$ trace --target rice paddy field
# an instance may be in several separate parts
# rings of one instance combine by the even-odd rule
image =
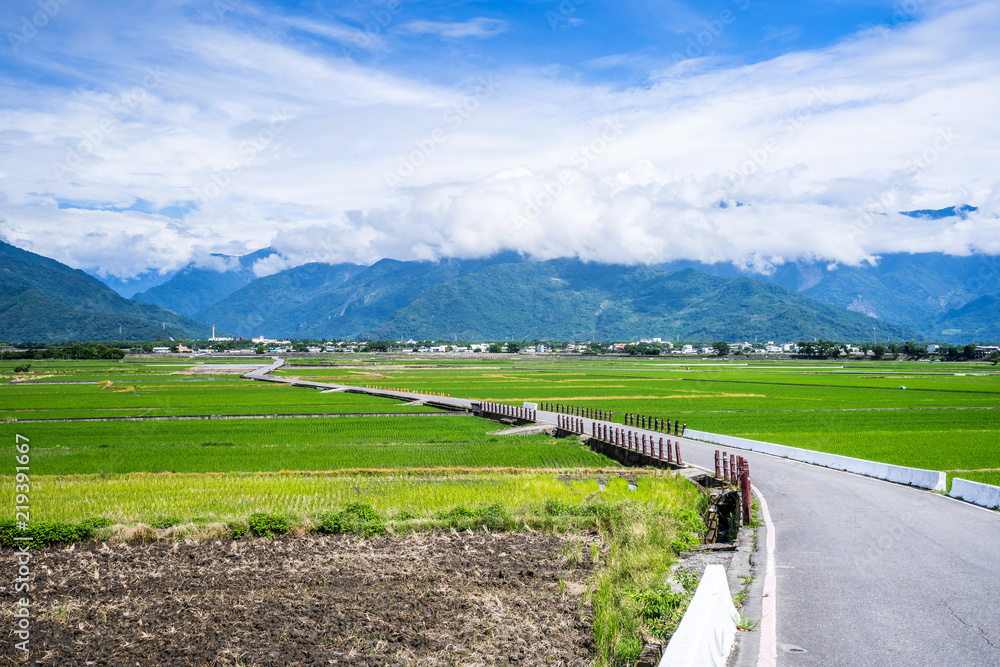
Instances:
[[[1000,369],[986,362],[868,362],[766,361],[760,362],[599,357],[563,360],[536,358],[466,360],[464,367],[420,365],[408,359],[380,360],[377,371],[371,368],[365,383],[474,397],[518,406],[523,401],[550,401],[614,411],[616,421],[622,421],[621,413],[634,412],[680,420],[691,428],[902,465],[947,471],[950,479],[956,477],[1000,485]],[[285,367],[277,373],[337,382],[357,376],[364,363],[332,358],[331,366]]]
[[[537,530],[567,540],[557,549],[559,562],[580,563],[573,550],[581,538],[593,540],[594,573],[580,583],[573,608],[593,636],[592,665],[632,665],[646,636],[669,637],[689,598],[665,586],[665,576],[678,551],[697,543],[707,499],[694,485],[669,472],[625,469],[571,438],[555,439],[545,434],[500,436],[497,423],[392,399],[246,380],[240,375],[267,359],[144,358],[110,362],[32,361],[28,372],[14,372],[15,362],[0,362],[0,440],[11,444],[7,470],[0,469],[0,502],[5,508],[0,539],[10,541],[16,505],[30,506],[30,522],[49,531],[131,544],[148,541],[350,532],[360,538],[383,535],[400,549],[427,534],[473,535],[478,531]],[[678,420],[692,428],[941,471],[975,481],[1000,484],[1000,372],[986,363],[806,362],[726,362],[669,358],[395,357],[382,355],[297,358],[275,374],[353,386],[371,386],[516,404],[545,401],[613,411],[619,423],[627,411]],[[550,581],[542,592],[563,601],[563,589]],[[14,459],[17,442],[29,453]],[[54,611],[53,628],[64,623]]]

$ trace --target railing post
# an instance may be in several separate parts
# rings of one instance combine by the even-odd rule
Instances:
[[[716,479],[721,478],[720,457],[720,451],[715,449],[715,475]]]
[[[679,466],[683,465],[681,455],[680,447],[680,443],[678,440],[675,444],[676,452],[676,461]]]

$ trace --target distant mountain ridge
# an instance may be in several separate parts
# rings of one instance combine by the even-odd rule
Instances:
[[[821,303],[774,284],[767,284],[744,276],[726,277],[712,276],[692,268],[672,272],[656,266],[630,266],[586,263],[574,258],[532,262],[513,252],[483,259],[427,261],[381,260],[370,266],[310,263],[257,279],[195,315],[198,320],[244,336],[269,335],[305,338],[525,338],[572,338],[625,339],[651,335],[677,339],[773,339],[836,338],[847,340],[868,340],[874,323],[881,337],[920,337],[916,330]]]
[[[467,276],[433,287],[382,325],[363,333],[364,337],[381,339],[457,337],[463,339],[518,339],[527,338],[621,340],[653,335],[672,340],[768,340],[794,341],[821,338],[840,340],[867,340],[871,337],[872,318],[812,300],[778,285],[762,283],[745,277],[721,278],[690,268],[671,273],[657,267],[588,264],[574,258],[544,261],[494,265]],[[877,322],[882,339],[918,337],[920,332],[891,323]]]
[[[0,242],[0,339],[9,342],[56,342],[72,340],[150,340],[160,337],[203,337],[209,335],[209,329],[200,323],[154,305],[142,304],[123,298],[96,278],[83,271],[71,268],[52,259]]]
[[[275,254],[274,249],[266,248],[243,256],[211,255],[222,264],[230,266],[228,270],[222,271],[192,263],[182,268],[166,282],[134,295],[134,299],[142,303],[154,304],[185,316],[192,317],[200,311],[216,303],[230,294],[258,278],[254,271],[254,265],[260,260]]]
[[[451,314],[467,307],[452,291],[458,289],[484,293],[476,279],[498,288],[524,277],[514,271],[487,271],[491,267],[510,265],[542,266],[513,252],[482,259],[458,259],[424,262],[384,259],[370,266],[346,264],[306,264],[251,281],[191,315],[200,322],[244,336],[275,335],[309,338],[398,337],[451,337],[472,331],[514,334],[515,326],[501,325],[498,313],[478,313],[490,321],[471,320],[466,326],[447,313],[433,309],[432,298],[449,305]],[[868,340],[873,326],[889,335],[958,343],[1000,340],[1000,329],[992,301],[977,302],[981,297],[1000,293],[1000,257],[977,255],[961,257],[929,253],[885,255],[876,264],[854,267],[823,262],[802,262],[780,265],[769,275],[752,274],[729,263],[708,265],[693,261],[679,261],[645,268],[665,275],[691,269],[716,278],[779,286],[809,299],[864,316],[868,320],[845,320],[828,312],[820,313],[815,304],[797,325],[800,331],[811,330],[816,322],[828,321],[826,334],[817,329],[816,337],[833,337],[835,332],[852,340]],[[657,334],[643,327],[658,327],[694,338],[722,331],[735,333],[735,323],[715,330],[709,323],[725,324],[726,318],[711,315],[708,301],[697,310],[704,320],[692,319],[694,310],[672,321],[644,314],[645,300],[627,290],[635,288],[635,282],[621,281],[622,292],[608,291],[609,276],[636,276],[636,266],[581,264],[587,267],[587,280],[577,282],[579,294],[564,293],[532,317],[540,321],[559,311],[572,324],[559,329],[562,333],[638,337]],[[215,279],[190,302],[204,303],[224,290],[224,281]],[[585,310],[601,308],[601,320],[582,320],[569,303]],[[545,286],[530,282],[517,284],[516,290],[539,291],[537,297],[548,293]],[[763,301],[755,314],[742,311],[752,323],[766,321]],[[171,284],[170,299],[185,300],[181,281]],[[774,320],[772,330],[760,330],[758,335],[772,339],[778,336],[780,320]],[[778,305],[788,295],[771,293],[773,309],[788,308],[791,304]],[[510,309],[516,314],[532,311],[529,303],[519,302]],[[453,282],[486,271],[472,282]],[[590,297],[600,292],[603,296],[598,307]],[[552,335],[555,328],[538,329]],[[981,306],[962,309],[975,301]],[[548,280],[566,280],[553,274]],[[159,305],[175,303],[164,298]],[[863,322],[868,335],[860,334]]]
[[[808,338],[815,337],[868,341],[873,326],[879,339],[893,337],[956,343],[1000,341],[1000,257],[988,255],[949,256],[941,253],[885,254],[874,263],[851,266],[823,261],[783,263],[767,273],[754,273],[730,263],[705,264],[691,259],[641,266],[595,264],[569,258],[534,262],[513,251],[477,259],[443,259],[435,262],[383,259],[371,265],[311,263],[257,278],[254,264],[276,253],[269,247],[243,256],[215,256],[226,270],[190,264],[161,284],[111,307],[107,290],[96,296],[93,278],[83,290],[79,271],[63,287],[51,280],[25,286],[7,275],[9,295],[25,294],[44,283],[44,288],[29,299],[3,300],[9,331],[37,331],[23,322],[61,311],[47,323],[66,338],[77,322],[88,321],[85,331],[105,331],[112,325],[99,317],[132,317],[135,331],[146,331],[136,322],[153,319],[183,332],[197,325],[248,337],[262,335],[307,338],[488,338],[581,337],[619,339],[647,336],[692,339]],[[916,219],[968,218],[977,208],[967,205],[901,212]],[[6,256],[32,257],[34,263],[62,273],[74,271],[56,261],[7,246]],[[159,306],[168,310],[142,310]]]
[[[244,335],[256,335],[262,330],[281,332],[285,335],[306,338],[349,338],[380,324],[432,286],[476,271],[493,264],[524,261],[517,253],[502,253],[491,258],[432,262],[381,260],[370,266],[343,264],[306,264],[252,282],[211,307],[197,314],[198,319]]]
[[[745,276],[764,282],[775,283],[819,301],[869,315],[883,321],[894,322],[921,331],[925,339],[953,343],[985,340],[1000,341],[1000,324],[985,311],[976,314],[966,313],[961,323],[949,322],[949,313],[984,296],[1000,293],[1000,257],[987,255],[951,256],[938,253],[884,255],[874,267],[866,264],[858,267],[839,265],[831,267],[828,262],[800,262],[781,265],[770,275],[750,274],[729,264],[707,265],[692,262],[663,264],[663,269],[672,270],[686,266],[724,277]]]

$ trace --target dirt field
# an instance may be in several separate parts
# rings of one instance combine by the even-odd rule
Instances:
[[[597,536],[559,537],[540,533],[488,534],[480,532],[360,539],[352,537],[290,537],[282,539],[132,545],[92,543],[36,552],[31,562],[37,608],[32,619],[30,664],[51,665],[386,665],[589,665],[593,650],[591,624],[581,621],[582,592],[592,570],[590,548]],[[13,648],[12,587],[5,586],[2,594],[4,629],[3,663],[20,661]]]

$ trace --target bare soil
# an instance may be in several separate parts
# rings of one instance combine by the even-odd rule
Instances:
[[[600,543],[596,535],[559,536],[537,533],[454,532],[371,538],[308,536],[234,541],[134,544],[91,543],[34,552],[32,560],[33,600],[29,665],[327,665],[589,665],[593,657],[592,629],[583,594],[592,571],[590,543]],[[12,586],[5,586],[1,595],[4,640],[1,663],[21,663],[20,652],[14,650]]]

